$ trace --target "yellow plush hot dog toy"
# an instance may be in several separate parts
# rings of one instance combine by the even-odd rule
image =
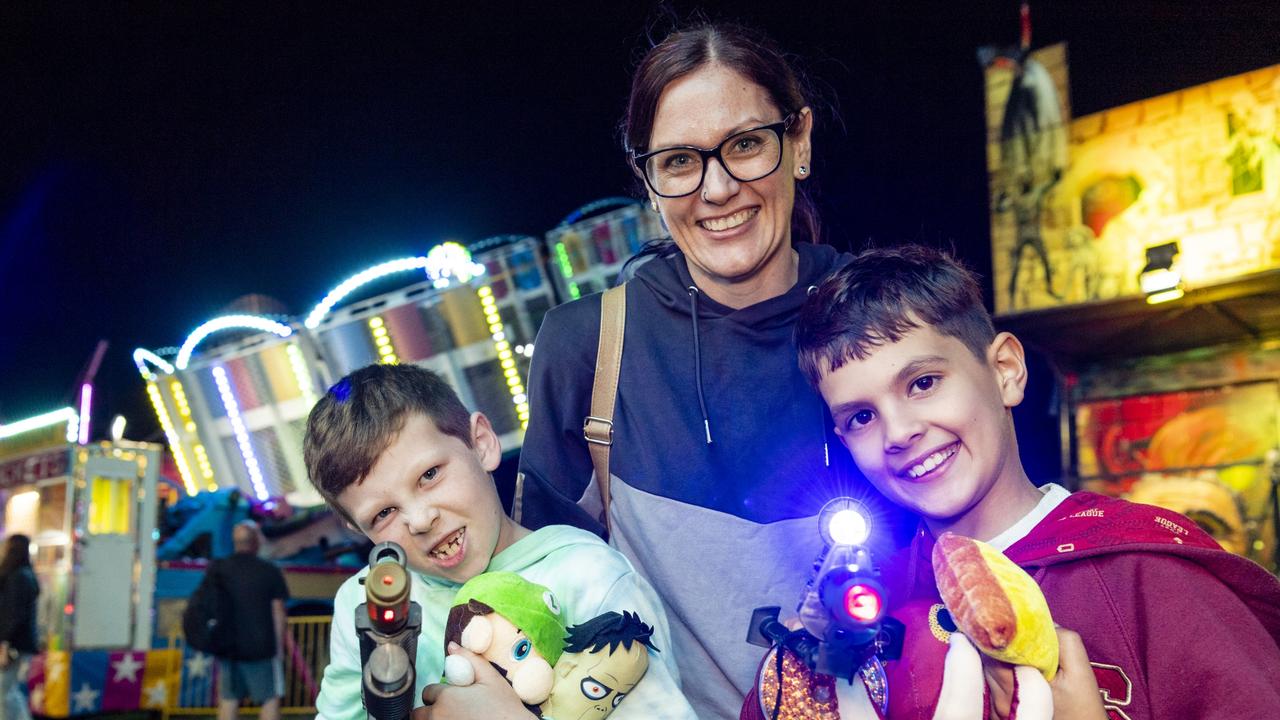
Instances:
[[[1052,680],[1058,667],[1059,651],[1055,627],[1046,601],[1038,585],[1029,575],[1000,552],[983,542],[945,532],[937,541],[932,557],[936,583],[942,599],[959,630],[982,652],[993,658],[1015,665],[1025,665],[1039,670],[1046,680]]]

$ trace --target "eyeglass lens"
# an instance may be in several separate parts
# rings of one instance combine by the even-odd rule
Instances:
[[[779,166],[781,155],[781,142],[778,134],[769,127],[741,132],[725,140],[718,148],[718,154],[727,173],[740,182],[754,181],[772,173]],[[645,164],[646,176],[654,191],[661,195],[670,197],[688,195],[697,189],[704,177],[704,159],[697,151],[686,148],[675,148],[652,155]]]

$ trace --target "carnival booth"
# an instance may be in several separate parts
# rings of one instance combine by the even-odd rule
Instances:
[[[566,302],[593,293],[602,291],[614,285],[626,261],[642,249],[647,242],[666,236],[660,216],[633,198],[606,198],[585,205],[566,216],[557,226],[546,233],[546,241],[560,302]]]
[[[1033,52],[984,50],[996,324],[1049,355],[1060,380],[1063,475],[1083,488],[1168,507],[1191,517],[1228,548],[1276,570],[1277,460],[1280,432],[1280,65],[1266,68],[1078,118],[1069,117],[1066,48],[1060,45]]]

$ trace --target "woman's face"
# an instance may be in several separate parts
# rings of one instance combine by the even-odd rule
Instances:
[[[740,182],[727,174],[720,162],[709,159],[702,187],[686,197],[664,198],[653,195],[676,244],[685,255],[692,276],[702,289],[716,295],[716,288],[754,283],[772,287],[780,295],[794,282],[790,237],[791,217],[799,166],[809,166],[811,114],[805,107],[784,139],[781,163],[775,172],[752,182]],[[765,89],[732,70],[713,63],[671,82],[660,95],[648,147],[653,150],[680,145],[712,149],[734,133],[783,120],[782,113],[771,101]]]

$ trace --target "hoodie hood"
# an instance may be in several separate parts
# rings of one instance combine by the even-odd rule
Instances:
[[[716,302],[704,293],[699,293],[697,308],[698,318],[724,318],[759,331],[773,329],[791,333],[795,317],[807,296],[809,287],[815,285],[834,269],[848,263],[848,256],[842,256],[832,246],[804,243],[793,246],[799,257],[798,278],[796,284],[784,294],[740,309],[734,309]],[[684,254],[677,252],[665,257],[656,257],[636,269],[635,279],[648,287],[662,305],[685,315],[691,315],[688,288],[697,285],[690,274]]]

